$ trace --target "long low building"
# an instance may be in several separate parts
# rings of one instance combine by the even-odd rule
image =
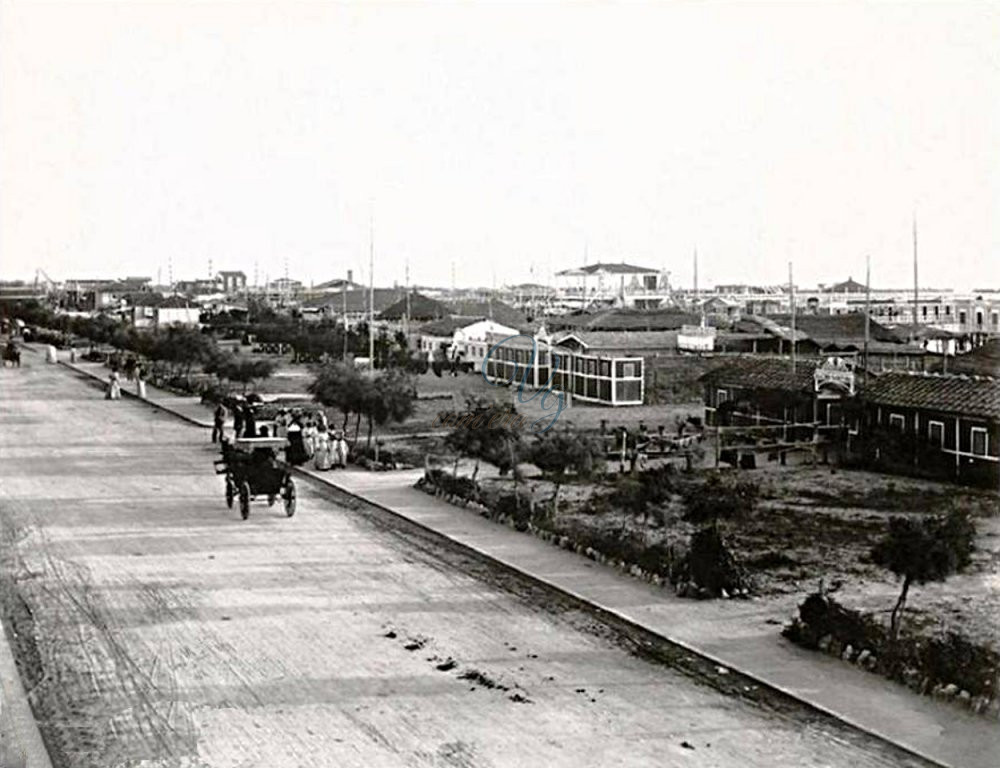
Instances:
[[[486,363],[486,375],[495,381],[512,381],[516,384],[523,381],[526,387],[537,389],[549,386],[554,390],[570,393],[575,399],[614,406],[643,405],[645,393],[644,373],[646,361],[640,356],[591,355],[576,349],[554,345],[545,337],[523,335],[510,339],[495,335],[490,339],[495,348],[491,346]]]
[[[706,423],[714,427],[769,426],[794,431],[796,439],[822,432],[832,442],[843,442],[850,453],[886,470],[950,478],[997,487],[1000,483],[1000,379],[994,377],[897,371],[865,372],[848,358],[809,358],[796,360],[794,367],[790,358],[757,356],[732,359],[702,376]]]

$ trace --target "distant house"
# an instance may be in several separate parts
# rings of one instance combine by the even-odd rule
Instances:
[[[823,292],[828,293],[838,293],[861,294],[866,292],[866,286],[856,281],[850,276],[848,280],[828,286],[822,288]]]
[[[670,303],[670,287],[667,272],[625,263],[599,263],[557,272],[555,276],[560,300],[583,307],[594,305],[608,305],[651,309]]]
[[[179,296],[172,296],[165,299],[155,309],[155,326],[160,328],[172,325],[199,326],[201,310],[199,306]]]
[[[247,278],[244,272],[240,271],[220,271],[218,274],[218,279],[221,285],[221,290],[224,294],[230,295],[245,292],[247,285]]]
[[[743,435],[745,439],[810,442],[819,435],[870,465],[892,471],[953,478],[997,488],[1000,483],[1000,379],[981,376],[941,375],[901,371],[865,372],[844,358],[831,357],[799,359],[793,368],[790,358],[750,357],[733,358],[704,374],[700,379],[704,388],[705,420],[711,426],[766,428]]]
[[[676,353],[678,332],[674,331],[606,331],[575,330],[552,333],[552,340],[558,346],[578,351],[590,355],[633,357],[637,356],[652,357]]]
[[[329,319],[336,318],[342,321],[345,316],[349,325],[367,320],[370,312],[370,289],[357,289],[315,296],[304,300],[301,306],[302,316],[307,319]],[[374,313],[376,317],[403,297],[403,289],[375,288],[374,293]]]
[[[523,335],[510,339],[498,334],[490,337],[491,352],[485,366],[487,378],[499,382],[524,383],[526,387],[534,389],[549,387],[556,391],[568,393],[575,399],[617,406],[642,405],[645,393],[644,375],[645,365],[643,357],[627,357],[592,355],[568,348],[554,345],[540,332],[533,337]]]

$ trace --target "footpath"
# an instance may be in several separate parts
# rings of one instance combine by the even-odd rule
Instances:
[[[459,508],[412,487],[424,470],[373,472],[352,469],[323,472],[301,469],[304,474],[437,533],[521,573],[652,632],[724,667],[741,673],[829,715],[941,765],[956,768],[997,768],[1000,764],[1000,725],[993,719],[962,710],[954,705],[917,695],[900,685],[828,656],[797,647],[780,636],[781,625],[793,614],[799,598],[781,600],[697,601],[677,597],[671,590],[656,587],[535,537],[489,521],[470,510]],[[194,398],[182,397],[147,386],[147,402],[199,426],[211,427],[211,410]],[[106,382],[108,371],[99,364],[61,364]]]

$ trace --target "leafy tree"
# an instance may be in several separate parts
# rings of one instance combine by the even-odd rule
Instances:
[[[887,532],[871,551],[872,561],[888,569],[902,579],[901,592],[891,613],[890,638],[895,643],[910,585],[944,580],[950,575],[964,569],[970,562],[976,528],[968,513],[962,510],[954,509],[944,516],[894,517],[890,519]]]
[[[558,511],[559,491],[570,473],[582,479],[591,477],[596,473],[603,470],[604,458],[604,446],[599,440],[585,434],[562,429],[553,430],[537,435],[528,455],[528,459],[540,469],[556,485],[553,497],[553,510]]]
[[[372,379],[366,379],[367,386],[363,391],[361,404],[368,423],[368,431],[367,444],[370,449],[374,426],[380,427],[392,422],[401,423],[412,415],[417,395],[416,388],[410,376],[406,372],[391,368]]]
[[[450,412],[441,414],[447,424],[455,424],[445,441],[447,446],[462,455],[475,459],[474,481],[478,474],[480,461],[485,461],[496,466],[502,476],[506,475],[516,464],[522,449],[521,433],[514,423],[515,412],[513,408],[503,407],[499,404],[480,397],[471,396],[466,399],[466,410],[461,413]]]
[[[316,376],[307,389],[317,403],[342,411],[343,416],[342,429],[346,430],[351,414],[361,414],[365,387],[365,377],[351,365],[343,362],[329,362],[316,368]]]
[[[684,520],[716,529],[720,519],[726,520],[735,519],[747,516],[754,511],[759,493],[759,486],[752,481],[729,483],[723,482],[718,473],[713,473],[705,483],[687,488],[684,493],[684,498],[687,509]]]

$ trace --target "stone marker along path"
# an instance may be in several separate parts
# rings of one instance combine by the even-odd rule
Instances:
[[[759,708],[632,655],[587,615],[527,590],[519,597],[486,572],[471,576],[461,556],[373,519],[343,510],[303,484],[295,518],[257,502],[247,523],[225,507],[205,434],[133,400],[105,401],[97,389],[61,368],[30,361],[21,371],[5,370],[0,381],[0,496],[4,582],[24,608],[14,611],[23,678],[57,766],[163,765],[259,766],[532,765],[880,766],[921,764],[878,741],[837,725]]]

